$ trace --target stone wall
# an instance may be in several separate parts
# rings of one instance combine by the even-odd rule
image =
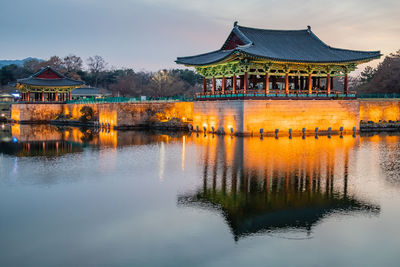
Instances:
[[[12,104],[11,111],[11,118],[15,121],[22,122],[47,122],[56,118],[63,110],[63,105],[59,104]]]
[[[210,132],[213,126],[216,131],[223,128],[225,132],[230,132],[230,128],[233,128],[233,132],[246,135],[253,134],[259,134],[261,128],[265,134],[274,133],[277,128],[281,134],[287,134],[290,128],[295,133],[300,133],[304,127],[308,133],[314,133],[316,127],[318,127],[320,132],[326,132],[330,126],[333,131],[339,132],[340,127],[344,127],[344,131],[352,131],[353,127],[359,128],[359,104],[357,100],[338,100],[334,101],[318,100],[236,100],[234,101],[207,101],[194,103],[194,108],[193,125],[195,129],[197,125],[202,132],[204,126]]]
[[[223,129],[224,133],[228,133],[233,129],[234,133],[243,134],[259,134],[261,128],[267,134],[272,134],[277,128],[281,134],[287,135],[288,130],[292,128],[293,134],[301,132],[302,128],[306,128],[307,133],[314,133],[316,126],[320,132],[326,132],[330,126],[333,132],[337,132],[343,126],[345,131],[352,131],[354,126],[358,131],[360,120],[378,122],[391,120],[396,121],[400,120],[400,100],[383,100],[337,100],[333,101],[319,100],[243,100],[221,101],[173,102],[123,103],[93,104],[12,104],[12,119],[21,122],[47,122],[56,118],[60,113],[69,114],[77,120],[80,115],[79,110],[84,106],[90,106],[101,123],[108,123],[114,128],[120,128],[142,126],[150,123],[167,121],[174,117],[192,124],[194,128],[198,127],[201,132],[205,126],[207,131],[217,131]]]
[[[59,114],[70,115],[74,119],[78,120],[81,115],[80,110],[83,106],[88,106],[92,108],[94,112],[94,116],[99,118],[100,123],[108,123],[113,127],[131,127],[140,126],[157,121],[166,121],[173,118],[177,118],[183,121],[192,122],[193,102],[148,102],[146,103],[113,103],[91,104],[47,104],[41,103],[19,104],[13,104],[11,118],[15,121],[23,123],[28,122],[32,123],[47,122],[56,119]]]
[[[373,100],[369,100],[360,100],[360,120],[367,122],[370,121],[377,123],[380,121],[390,121],[388,120],[396,121],[400,121],[400,101],[398,100],[383,99]]]
[[[231,101],[202,101],[194,102],[193,111],[193,126],[195,130],[198,127],[200,131],[203,131],[203,128],[206,127],[208,131],[212,131],[212,127],[214,127],[215,131],[220,130],[221,127],[223,127],[224,131],[229,133],[231,128],[232,128],[234,132],[243,132],[244,126],[243,122],[244,110],[244,101],[240,100],[235,100]]]

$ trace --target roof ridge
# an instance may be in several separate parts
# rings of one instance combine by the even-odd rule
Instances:
[[[245,26],[237,25],[238,28],[250,29],[253,30],[264,31],[281,32],[301,32],[310,30],[308,28],[306,29],[288,30],[282,29],[265,29],[261,28],[249,27]]]

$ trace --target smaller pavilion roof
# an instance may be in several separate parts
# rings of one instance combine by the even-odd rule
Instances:
[[[275,61],[311,63],[341,63],[363,61],[367,61],[381,57],[380,51],[361,51],[335,48],[326,44],[317,37],[311,30],[310,26],[302,30],[282,30],[260,29],[240,26],[235,22],[234,27],[221,49],[211,52],[193,56],[181,57],[177,58],[176,63],[192,66],[197,66],[213,64],[227,59],[239,54],[250,57]]]
[[[71,91],[71,95],[74,96],[104,96],[111,95],[111,92],[102,92],[99,88],[91,87],[79,87],[81,88],[77,88]]]
[[[27,78],[19,79],[17,80],[17,84],[22,84],[34,86],[56,87],[71,86],[80,86],[84,84],[84,82],[76,80],[69,78],[55,70],[52,67],[48,66],[44,68],[33,74]]]

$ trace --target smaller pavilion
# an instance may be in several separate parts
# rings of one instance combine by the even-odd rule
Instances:
[[[22,79],[18,79],[16,83],[16,87],[21,93],[21,101],[28,102],[55,102],[62,101],[71,100],[71,91],[76,88],[81,87],[84,83],[80,81],[69,78],[55,70],[52,67],[48,66],[43,68],[29,77]]]

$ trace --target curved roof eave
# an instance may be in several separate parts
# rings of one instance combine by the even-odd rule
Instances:
[[[274,61],[285,62],[304,63],[327,64],[325,63],[349,63],[370,60],[377,59],[381,56],[380,51],[375,51],[379,54],[368,57],[348,60],[328,61],[318,61],[300,60],[284,59],[280,58],[266,57],[248,52],[244,51],[241,51],[242,53],[252,57],[263,59]]]

